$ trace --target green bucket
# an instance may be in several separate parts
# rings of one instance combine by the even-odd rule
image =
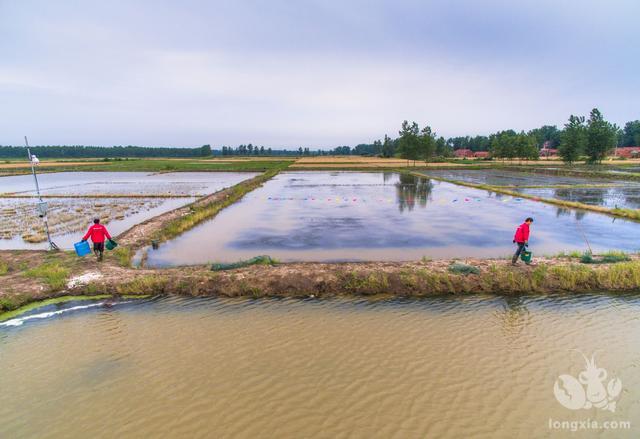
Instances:
[[[116,248],[118,244],[117,243],[117,242],[111,239],[109,241],[108,239],[105,245],[105,246],[107,250],[112,250]]]
[[[522,261],[526,263],[526,264],[530,264],[532,259],[532,252],[530,251],[525,250],[521,252],[521,257]]]

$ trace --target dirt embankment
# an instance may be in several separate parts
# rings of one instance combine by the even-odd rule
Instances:
[[[259,265],[234,270],[213,272],[206,266],[165,269],[137,269],[120,266],[114,254],[110,255],[102,264],[90,259],[79,259],[68,253],[51,256],[38,251],[0,252],[0,259],[12,258],[13,271],[0,278],[0,310],[7,310],[38,300],[66,295],[135,294],[206,296],[295,297],[373,296],[378,297],[420,297],[447,294],[457,295],[476,294],[542,294],[560,292],[571,294],[585,292],[623,292],[640,290],[640,258],[634,257],[629,261],[612,264],[588,265],[571,258],[541,258],[531,265],[511,266],[510,261],[502,259],[490,260],[470,259],[462,261],[442,260],[395,263],[385,262],[345,263],[294,263],[271,266]],[[63,283],[54,287],[44,278],[25,275],[26,270],[43,262],[54,264],[56,258],[63,258],[61,264],[69,267]],[[468,274],[452,271],[452,264],[465,264],[474,270]]]

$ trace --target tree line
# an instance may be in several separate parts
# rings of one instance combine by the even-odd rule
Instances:
[[[152,147],[130,146],[114,146],[110,147],[90,146],[34,146],[30,147],[31,153],[41,158],[132,158],[155,157],[178,158],[201,157],[211,156],[212,152],[210,145],[204,145],[200,147],[192,148]],[[19,146],[0,146],[0,158],[6,158],[10,159],[21,158],[26,158],[27,155],[25,147]]]

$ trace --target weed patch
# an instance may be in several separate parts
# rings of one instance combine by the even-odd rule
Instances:
[[[36,278],[43,281],[53,290],[58,290],[64,288],[69,274],[69,269],[60,264],[57,260],[52,262],[48,262],[32,269],[26,271],[24,275],[31,278]]]

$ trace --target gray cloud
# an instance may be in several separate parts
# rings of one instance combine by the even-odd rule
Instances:
[[[294,146],[326,147],[364,142],[396,132],[403,118],[428,123],[444,136],[483,133],[507,128],[526,129],[546,123],[562,124],[570,113],[585,113],[598,105],[609,119],[619,123],[639,117],[635,104],[640,96],[638,37],[634,31],[640,7],[636,1],[526,1],[522,2],[461,0],[447,1],[273,1],[94,2],[0,1],[0,144],[18,144],[25,133],[37,144],[74,144],[215,145],[251,142],[275,147]]]

